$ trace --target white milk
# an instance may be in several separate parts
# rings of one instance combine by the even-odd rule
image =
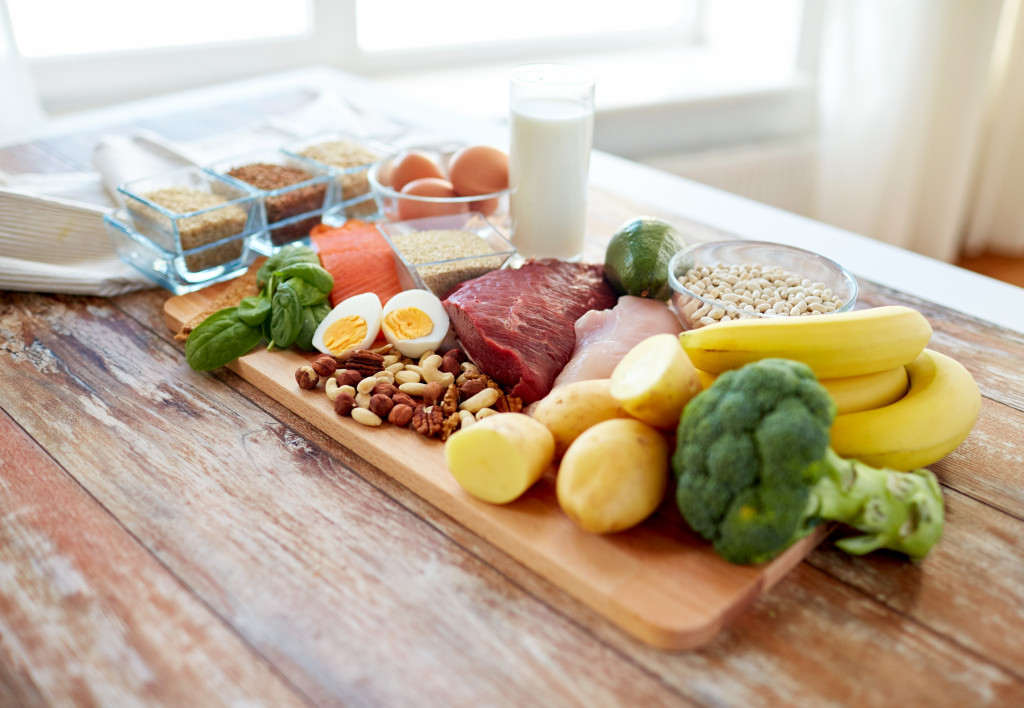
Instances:
[[[581,255],[584,233],[589,159],[593,136],[594,115],[591,108],[576,101],[553,98],[525,99],[512,105],[509,165],[510,189],[510,212],[513,224],[512,240],[524,257],[550,257],[568,260],[578,259]]]

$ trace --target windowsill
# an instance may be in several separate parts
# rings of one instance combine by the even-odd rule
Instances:
[[[649,50],[571,56],[557,59],[591,68],[597,77],[595,147],[635,160],[660,154],[711,149],[722,145],[806,135],[815,125],[811,82],[786,68],[783,63],[739,51],[717,51],[701,48],[661,48]],[[518,62],[506,62],[454,69],[374,75],[373,80],[415,98],[476,119],[505,123],[508,109],[508,75]]]

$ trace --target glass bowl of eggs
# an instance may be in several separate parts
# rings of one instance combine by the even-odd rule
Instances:
[[[419,218],[476,212],[486,216],[494,225],[507,226],[508,212],[508,156],[503,150],[487,145],[443,146],[408,147],[394,156],[372,165],[368,173],[368,181],[381,213],[387,221],[405,221]]]

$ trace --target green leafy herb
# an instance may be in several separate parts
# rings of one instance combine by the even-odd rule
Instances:
[[[300,263],[293,263],[275,271],[284,281],[293,278],[299,278],[314,288],[327,294],[334,288],[334,280],[330,273],[317,263],[304,262]]]
[[[259,328],[250,326],[239,319],[236,307],[223,309],[209,316],[189,334],[185,348],[186,360],[190,367],[197,371],[209,371],[220,367],[247,353],[259,343],[263,337]]]
[[[269,300],[261,295],[244,298],[239,304],[237,312],[238,318],[246,324],[252,327],[259,327],[269,316],[271,312],[271,304]]]
[[[277,346],[283,348],[291,346],[299,334],[302,324],[302,307],[298,294],[286,283],[282,283],[275,291],[272,297],[272,309],[270,329],[273,343]]]

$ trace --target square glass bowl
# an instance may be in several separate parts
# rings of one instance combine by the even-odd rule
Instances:
[[[379,218],[379,211],[371,192],[367,176],[369,168],[374,164],[393,155],[395,151],[392,147],[379,142],[342,133],[331,133],[308,138],[285,145],[282,150],[288,155],[329,169],[335,177],[340,191],[339,207],[331,211],[332,215],[369,220]]]
[[[395,222],[381,222],[377,226],[416,282],[416,287],[427,289],[442,298],[455,286],[465,281],[506,266],[517,252],[511,243],[479,212],[439,216]]]
[[[684,330],[694,329],[723,320],[788,316],[801,298],[810,310],[814,298],[826,299],[839,298],[831,313],[853,310],[858,292],[857,282],[847,270],[830,259],[806,250],[770,242],[731,240],[693,244],[675,254],[669,261],[667,278],[672,289],[671,302]],[[712,285],[685,285],[687,276],[691,269],[705,267],[713,269],[720,264],[726,267],[751,267],[745,275],[737,275],[737,284],[729,284],[729,289],[737,288],[744,291],[753,302],[733,302],[709,295]],[[796,277],[797,284],[764,284],[760,279],[764,268],[778,267]],[[783,287],[802,291],[806,297],[794,294],[795,300],[788,302],[789,292],[781,293]],[[746,306],[757,307],[763,299],[771,305],[764,313]],[[761,296],[772,291],[781,296],[774,300]]]
[[[177,254],[190,252],[184,263],[189,272],[197,273],[238,260],[247,248],[248,238],[265,228],[265,216],[262,204],[252,191],[199,168],[187,167],[124,183],[117,187],[118,197],[127,214],[128,222],[135,231],[166,252]],[[218,249],[202,249],[215,243],[220,244]]]
[[[264,237],[253,242],[253,248],[268,256],[286,244],[309,238],[310,230],[321,222],[324,213],[329,211],[339,203],[340,188],[332,173],[327,167],[299,159],[278,150],[263,150],[219,161],[205,167],[206,170],[245,189],[255,192],[263,205],[267,226]]]
[[[168,249],[158,242],[136,230],[132,219],[126,207],[104,215],[104,221],[109,237],[119,257],[158,284],[179,295],[197,290],[216,282],[233,278],[243,274],[253,262],[256,254],[248,247],[252,234],[236,235],[189,250]]]

